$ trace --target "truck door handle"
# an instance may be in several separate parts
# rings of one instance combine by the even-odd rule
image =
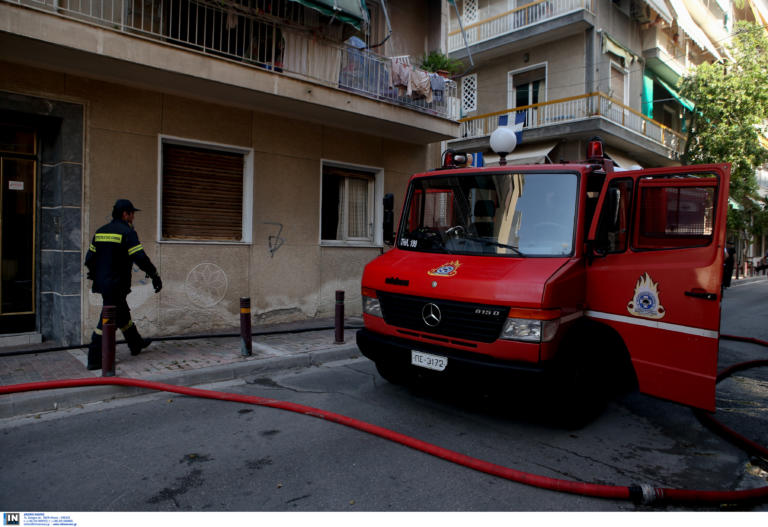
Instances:
[[[688,296],[712,301],[717,300],[717,296],[715,293],[711,293],[703,291],[697,291],[685,291],[684,295]]]

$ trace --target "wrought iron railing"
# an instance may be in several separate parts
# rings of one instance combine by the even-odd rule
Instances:
[[[498,37],[528,26],[544,22],[575,11],[582,10],[593,12],[593,0],[538,0],[494,16],[489,17],[471,24],[465,24],[464,30],[467,38],[467,43],[471,45]],[[452,52],[465,47],[464,37],[459,29],[453,27],[458,26],[458,21],[452,19],[451,31],[448,35],[448,51]]]
[[[510,115],[509,122],[515,122],[514,116],[521,112],[525,112],[524,129],[532,129],[600,117],[626,128],[666,147],[677,154],[682,154],[687,136],[651,119],[639,112],[599,92],[559,99],[543,103],[502,110],[496,112],[460,119],[460,138],[473,138],[487,136],[497,128],[499,116]]]
[[[341,25],[321,24],[315,11],[287,0],[1,0],[6,2],[44,11],[111,30],[126,33],[222,59],[231,60],[249,66],[358,94],[385,102],[450,119],[458,118],[457,88],[452,80],[435,82],[441,89],[427,96],[420,94],[403,94],[392,82],[392,60],[369,51],[341,43]]]

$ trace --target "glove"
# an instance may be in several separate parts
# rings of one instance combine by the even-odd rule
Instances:
[[[160,292],[163,286],[162,281],[159,275],[156,274],[156,275],[152,277],[152,284],[156,293]]]

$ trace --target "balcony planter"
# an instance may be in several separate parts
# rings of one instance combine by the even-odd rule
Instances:
[[[444,77],[449,78],[461,71],[463,64],[459,61],[449,59],[446,55],[439,51],[433,51],[423,56],[421,62],[421,69],[431,73],[436,73]]]

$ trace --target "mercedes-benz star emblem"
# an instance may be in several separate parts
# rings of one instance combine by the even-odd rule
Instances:
[[[440,310],[438,306],[432,303],[426,303],[422,309],[422,318],[425,324],[430,327],[434,327],[440,324],[442,315]]]

